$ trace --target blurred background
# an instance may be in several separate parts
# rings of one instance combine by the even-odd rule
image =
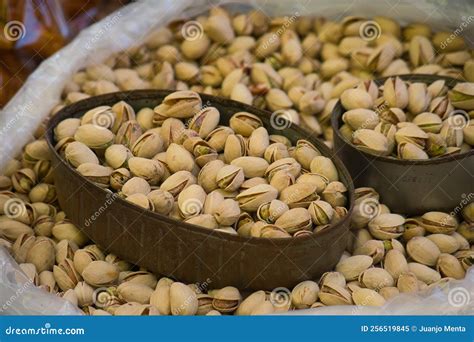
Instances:
[[[85,0],[81,1],[61,0],[0,0],[0,108],[4,106],[22,85],[30,73],[45,59],[65,45],[84,28],[101,19],[120,7],[130,2],[129,0]]]

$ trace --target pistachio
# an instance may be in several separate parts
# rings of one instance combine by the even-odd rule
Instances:
[[[341,95],[341,102],[346,110],[352,110],[362,108],[367,109],[372,107],[373,103],[372,98],[368,92],[362,89],[355,88],[353,89],[348,89],[344,91]]]
[[[355,131],[361,129],[372,129],[376,127],[379,122],[379,117],[376,112],[369,109],[355,108],[347,111],[343,114],[342,118],[343,122],[349,125],[351,129]]]
[[[316,185],[309,183],[298,183],[289,186],[281,191],[279,199],[285,203],[291,208],[300,207],[307,208],[312,201],[319,199],[319,197],[316,191],[317,189]]]
[[[265,159],[257,157],[245,156],[233,160],[230,164],[242,168],[245,176],[245,178],[249,178],[260,177],[264,176],[269,166],[268,162]]]
[[[84,144],[88,147],[94,149],[105,149],[113,143],[114,139],[114,134],[109,130],[105,128],[91,124],[86,124],[79,126],[74,135],[75,140]]]
[[[157,189],[152,191],[147,194],[147,196],[150,201],[155,212],[164,215],[168,215],[171,211],[174,203],[174,199],[173,195],[169,192],[161,189]]]
[[[444,277],[448,277],[456,279],[463,279],[465,276],[465,271],[460,262],[455,256],[445,253],[441,253],[436,264],[436,268],[439,273]]]
[[[83,281],[79,281],[81,282],[78,282],[74,289],[78,302],[79,306],[82,307],[88,306],[93,304],[94,290],[92,287],[85,282]]]
[[[241,295],[238,289],[234,287],[229,286],[218,290],[213,294],[213,300],[212,305],[214,309],[222,313],[227,313],[235,311],[238,307],[242,299]]]
[[[287,232],[291,234],[295,233],[302,230],[310,230],[312,225],[310,213],[304,208],[293,208],[283,213],[275,222],[276,226],[283,229]]]
[[[11,247],[11,251],[12,255],[17,262],[20,263],[25,263],[26,261],[27,254],[35,241],[35,237],[31,235],[25,234],[20,234]]]
[[[82,249],[78,250],[74,253],[73,260],[74,266],[76,270],[81,275],[84,270],[91,262],[99,260],[104,260],[104,256],[101,252],[96,249],[92,249],[88,248],[90,249]]]
[[[196,93],[191,91],[177,91],[165,97],[162,103],[158,106],[154,108],[155,114],[154,121],[157,116],[161,116],[166,118],[170,117],[175,118],[188,118],[192,117],[200,110],[201,106],[201,100],[200,96]]]
[[[224,152],[224,157],[225,161],[229,163],[238,158],[245,156],[247,153],[247,148],[245,139],[240,135],[233,135],[233,134],[228,136],[225,143]]]
[[[441,253],[439,249],[436,244],[429,239],[425,237],[414,237],[408,241],[407,246],[407,251],[409,256],[415,261],[425,265],[432,266],[436,265],[438,258]]]
[[[240,213],[239,203],[234,200],[230,199],[225,199],[216,209],[214,214],[215,218],[220,225],[225,226],[231,226],[236,222],[239,217]]]
[[[295,159],[290,157],[291,158],[286,158],[280,159],[274,162],[270,165],[268,167],[265,172],[265,176],[269,178],[271,180],[274,174],[280,171],[286,171],[296,178],[300,175],[301,171],[301,166]]]
[[[177,199],[177,203],[179,208],[180,215],[184,218],[188,218],[199,215],[203,208],[206,197],[206,194],[200,185],[192,184],[180,192]]]
[[[318,297],[319,287],[317,283],[313,281],[303,281],[294,287],[291,294],[291,300],[294,307],[298,309],[304,309],[309,308],[317,301]]]
[[[408,106],[408,89],[406,85],[398,76],[394,78],[389,78],[385,81],[383,91],[383,96],[389,107],[393,107],[403,109]]]
[[[360,284],[367,288],[374,290],[378,290],[385,287],[389,287],[394,286],[395,283],[393,277],[387,271],[382,268],[369,268],[361,273],[358,279]]]
[[[472,83],[465,82],[463,83],[458,83],[449,93],[449,98],[454,107],[466,110],[470,110],[474,109],[474,88]]]
[[[327,202],[319,200],[311,202],[308,210],[311,216],[312,220],[315,225],[325,225],[330,223],[332,219],[334,214],[334,210],[331,205]]]
[[[373,258],[373,264],[377,264],[381,261],[382,261],[385,255],[385,249],[384,244],[382,241],[378,240],[367,240],[363,245],[356,248],[355,249],[353,254],[356,255],[367,255]]]
[[[338,172],[334,164],[331,159],[328,158],[323,156],[316,156],[312,161],[310,167],[311,172],[320,174],[324,176],[330,181],[337,181],[339,178]]]
[[[388,300],[400,294],[400,292],[397,287],[385,287],[379,290],[379,294],[386,300]]]
[[[119,275],[121,283],[128,282],[144,285],[150,288],[155,288],[157,285],[157,280],[154,274],[144,271],[124,271],[126,272],[121,272],[120,277]]]
[[[89,240],[87,236],[73,224],[66,220],[57,221],[52,229],[52,233],[53,237],[57,240],[69,240],[73,242],[80,247],[84,246]]]
[[[353,303],[351,293],[343,287],[332,283],[324,285],[321,289],[319,293],[319,298],[322,303],[326,305],[350,305]]]
[[[25,262],[35,265],[37,272],[50,271],[52,270],[55,263],[55,248],[54,243],[51,239],[44,237],[38,237],[31,245],[26,255]]]
[[[266,103],[269,109],[274,112],[274,111],[283,110],[291,108],[293,104],[291,100],[288,96],[283,90],[276,88],[271,88],[267,93],[265,97]]]
[[[91,163],[85,163],[78,166],[77,171],[84,177],[100,187],[107,188],[109,184],[110,179],[113,169],[109,167],[104,166]]]
[[[423,149],[425,145],[428,135],[416,125],[409,125],[399,129],[395,134],[395,138],[398,144],[405,142],[413,144],[421,149]]]
[[[122,144],[128,148],[132,148],[132,147],[140,137],[142,135],[142,131],[140,126],[138,122],[134,120],[130,120],[123,123],[119,128],[116,134],[114,142],[117,144]]]
[[[118,297],[128,302],[134,302],[142,304],[147,304],[150,302],[150,298],[154,290],[145,285],[140,284],[131,282],[127,282],[120,284],[117,288]]]
[[[451,233],[457,229],[458,223],[455,217],[450,215],[446,213],[433,211],[434,212],[429,212],[424,214],[421,218],[420,225],[429,232],[434,234],[439,233],[443,234],[447,234]]]
[[[75,288],[75,287],[80,280],[82,280],[81,277],[74,268],[73,263],[71,259],[66,258],[63,262],[53,266],[53,273],[56,281],[60,289],[64,291]]]
[[[384,297],[375,291],[371,289],[360,288],[353,292],[352,297],[353,300],[356,305],[373,306],[382,306],[386,303]]]
[[[408,268],[410,272],[416,275],[417,279],[418,279],[429,285],[438,281],[441,279],[441,275],[436,271],[429,267],[423,264],[414,262],[410,262],[412,263],[408,263]]]
[[[5,238],[10,241],[14,241],[19,238],[22,234],[33,235],[33,230],[27,225],[23,223],[3,216],[0,220],[0,237]]]
[[[429,239],[437,245],[441,252],[441,253],[445,253],[452,254],[456,252],[459,249],[460,245],[459,241],[454,237],[449,235],[443,234],[432,234],[427,236],[428,240]]]
[[[161,138],[157,133],[152,131],[148,131],[141,135],[135,142],[131,147],[131,151],[134,156],[138,157],[149,158],[153,158],[157,154],[162,151],[163,147],[163,142]]]
[[[244,112],[238,112],[233,115],[230,120],[229,125],[236,134],[240,134],[244,137],[250,137],[253,131],[263,125],[261,120],[255,115],[250,113]]]
[[[218,13],[219,14],[212,15],[208,18],[205,24],[205,31],[213,41],[223,44],[233,40],[235,36],[234,29],[233,31],[232,25],[228,17],[224,14]]]
[[[396,281],[402,272],[408,272],[408,265],[405,256],[399,250],[393,249],[387,252],[383,263],[384,269],[388,271],[392,276]]]
[[[184,189],[193,184],[196,184],[196,179],[193,174],[188,171],[179,171],[175,173],[168,178],[161,184],[160,189],[166,191],[170,192],[176,199],[178,196]]]
[[[375,238],[382,240],[396,238],[400,237],[404,231],[404,226],[405,220],[402,216],[395,214],[381,214],[376,217],[369,222],[368,226],[371,233]]]
[[[431,43],[427,38],[423,36],[417,35],[412,38],[409,45],[409,53],[411,62],[414,66],[418,66],[424,64],[428,64],[434,61],[434,52],[433,47]]]
[[[23,168],[16,171],[12,174],[11,179],[14,190],[20,193],[25,193],[27,194],[36,183],[37,181],[36,175],[32,169],[27,168]]]
[[[146,195],[151,191],[151,187],[147,181],[139,177],[132,177],[123,185],[121,193],[125,196],[127,197],[138,193]]]
[[[426,150],[427,154],[431,157],[434,157],[442,155],[446,153],[447,151],[447,146],[446,141],[442,136],[438,134],[428,133],[428,138],[426,141]]]
[[[131,157],[128,162],[129,166],[132,176],[136,176],[146,180],[150,185],[156,185],[161,179],[164,173],[163,167],[162,167],[161,163],[156,160],[152,159],[148,159],[139,157]]]
[[[117,281],[119,275],[119,271],[118,267],[105,261],[100,260],[96,260],[88,264],[84,269],[82,273],[83,278],[89,285],[97,287],[105,286],[113,284]]]
[[[150,297],[150,304],[156,307],[162,315],[171,315],[171,307],[170,288],[173,283],[171,280],[170,284],[166,284],[158,285],[155,290]],[[181,289],[181,286],[179,284],[178,289],[174,288],[174,294],[176,297],[178,293]],[[192,294],[191,296],[190,298],[192,298]]]
[[[347,199],[346,195],[347,189],[345,185],[341,182],[337,181],[333,181],[328,184],[322,193],[322,198],[334,207],[341,207],[346,205]]]
[[[419,289],[420,284],[419,286],[418,280],[415,274],[410,272],[404,272],[399,275],[397,283],[397,288],[399,289],[400,293],[410,293],[417,292]]]
[[[169,169],[174,173],[181,171],[187,171],[191,172],[195,167],[195,161],[191,153],[187,151],[184,147],[175,143],[171,143],[167,150],[166,157],[166,162]]]
[[[357,256],[352,256],[339,262],[336,266],[336,271],[342,273],[347,281],[350,281],[358,279],[359,275],[371,266],[372,266],[373,261],[371,257],[364,255],[355,255]]]
[[[99,164],[99,160],[92,150],[84,144],[78,141],[70,142],[66,147],[65,152],[65,157],[68,162],[73,166],[77,168],[80,164],[88,163]]]
[[[269,202],[263,204],[258,208],[257,213],[257,217],[261,220],[270,223],[275,223],[276,220],[286,212],[290,209],[287,204],[279,200],[276,199]]]
[[[314,185],[316,185],[316,192],[319,194],[323,192],[329,183],[329,180],[324,176],[320,174],[314,173],[305,173],[300,176],[296,181],[296,183],[310,183]]]
[[[58,142],[59,141],[65,138],[72,138],[80,125],[81,125],[81,120],[77,118],[68,118],[66,119],[61,121],[54,129],[55,138]]]
[[[191,217],[185,220],[186,223],[197,225],[205,228],[212,229],[217,229],[219,226],[219,224],[214,216],[209,214],[199,214],[199,215]]]
[[[257,310],[260,305],[266,301],[266,295],[264,291],[256,291],[243,300],[235,312],[235,315],[250,315],[255,311]]]
[[[267,130],[263,127],[259,127],[252,132],[249,138],[248,143],[248,155],[256,157],[263,157],[265,151],[269,145],[269,136]]]
[[[242,168],[234,165],[227,165],[222,168],[218,171],[216,178],[217,185],[222,189],[230,192],[235,191],[239,189],[244,180],[244,173]]]
[[[332,271],[333,272],[327,272],[325,273],[321,276],[319,286],[322,287],[326,285],[331,284],[337,285],[341,287],[345,287],[346,286],[346,282],[345,278],[341,273]]]
[[[265,184],[261,184],[253,187],[249,189],[243,191],[239,194],[236,197],[241,209],[250,212],[255,212],[261,204],[265,203],[277,198],[278,192],[275,188],[270,185]]]
[[[442,124],[440,132],[440,136],[445,140],[448,147],[458,147],[462,145],[463,139],[463,130],[453,125],[458,120],[454,117],[458,116],[462,118],[459,120],[464,120],[461,115],[454,115],[452,121],[447,120]]]

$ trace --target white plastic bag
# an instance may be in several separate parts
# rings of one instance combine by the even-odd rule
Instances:
[[[55,295],[49,293],[35,286],[31,280],[26,276],[4,247],[0,247],[0,315],[81,315],[82,313],[78,308],[67,301]]]
[[[47,116],[51,110],[59,101],[61,92],[66,82],[77,71],[88,65],[102,61],[112,54],[141,43],[148,33],[159,27],[167,25],[171,20],[182,18],[190,18],[216,5],[223,5],[230,9],[245,10],[251,8],[260,9],[270,16],[279,15],[292,15],[297,16],[312,15],[323,16],[339,19],[348,15],[359,15],[367,17],[378,15],[394,16],[403,22],[425,22],[438,29],[453,30],[474,21],[474,17],[465,15],[474,12],[474,3],[468,0],[455,2],[446,0],[430,1],[420,1],[404,0],[393,3],[384,1],[360,0],[349,2],[342,0],[299,1],[287,0],[222,1],[202,0],[163,0],[159,1],[143,0],[129,5],[115,12],[96,24],[85,30],[68,45],[42,63],[0,114],[0,170],[5,167],[6,163],[20,152],[23,146],[28,142],[36,128]],[[474,314],[474,270],[471,268],[463,282],[454,282],[424,294],[405,294],[391,300],[382,308],[347,306],[328,307],[315,310],[296,311],[292,314],[442,314]],[[3,313],[22,314],[73,314],[78,313],[77,309],[70,307],[67,302],[57,297],[51,300],[51,295],[32,286],[24,286],[25,280],[19,281],[10,275],[14,269],[17,274],[19,269],[5,250],[0,248],[0,303],[4,303],[14,295],[16,299]],[[474,30],[463,29],[460,34],[467,35],[467,41],[474,41]],[[23,289],[19,296],[18,289]]]

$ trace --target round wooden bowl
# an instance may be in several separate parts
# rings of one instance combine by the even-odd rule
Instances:
[[[402,160],[390,157],[372,155],[359,149],[343,137],[339,130],[342,124],[342,115],[346,111],[339,100],[333,111],[331,121],[334,132],[334,151],[347,167],[354,181],[356,187],[366,186],[375,188],[380,195],[382,203],[386,204],[393,212],[411,215],[416,215],[431,211],[439,211],[450,212],[474,191],[474,148],[468,152],[424,160]],[[452,88],[459,81],[452,78],[428,75],[414,75],[399,76],[402,80],[429,84],[441,79],[445,80],[448,87]],[[374,80],[379,87],[385,82],[386,78]]]
[[[58,200],[67,217],[97,244],[127,261],[142,266],[155,273],[174,278],[187,283],[207,283],[212,289],[230,285],[243,289],[258,289],[271,290],[277,287],[291,287],[303,280],[315,279],[336,265],[347,244],[350,216],[354,201],[352,180],[347,170],[337,157],[333,159],[342,181],[348,189],[348,216],[326,229],[308,236],[282,239],[272,239],[236,236],[186,223],[141,208],[115,196],[84,178],[59,155],[55,149],[53,128],[62,120],[72,117],[80,117],[88,110],[101,105],[113,105],[123,99],[137,111],[144,107],[155,107],[172,91],[142,90],[136,91],[112,93],[83,100],[64,108],[50,120],[46,136],[52,156]],[[331,152],[322,142],[295,125],[279,130],[272,127],[270,113],[235,101],[201,94],[203,103],[217,108],[221,115],[221,124],[227,124],[233,114],[243,110],[258,115],[271,134],[283,134],[294,143],[300,139],[307,139],[317,147],[323,155],[332,156]]]

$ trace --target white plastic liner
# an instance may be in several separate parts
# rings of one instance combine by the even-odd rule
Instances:
[[[230,9],[244,10],[250,8],[260,9],[269,15],[292,15],[296,16],[315,15],[338,19],[348,15],[360,15],[366,17],[378,15],[392,16],[403,22],[426,22],[434,28],[460,32],[472,47],[474,43],[474,30],[468,26],[474,24],[474,2],[469,0],[459,1],[400,0],[396,2],[365,0],[270,0],[237,1],[199,0],[142,0],[121,8],[104,19],[81,32],[72,42],[42,63],[30,76],[25,84],[0,113],[0,171],[10,159],[20,153],[23,147],[33,136],[34,131],[59,101],[63,87],[73,74],[88,65],[99,63],[111,55],[127,48],[141,43],[148,33],[178,18],[188,18],[205,11],[213,6],[224,5]],[[471,267],[464,280],[449,282],[442,287],[418,294],[403,294],[389,301],[381,308],[354,306],[337,306],[291,312],[295,315],[433,315],[474,314],[474,271]],[[66,301],[33,286],[4,248],[0,248],[0,314],[36,315],[71,314],[81,314],[79,310]]]
[[[0,315],[79,315],[84,314],[78,308],[69,302],[53,294],[51,294],[35,286],[31,280],[23,273],[18,265],[4,247],[0,247]]]

